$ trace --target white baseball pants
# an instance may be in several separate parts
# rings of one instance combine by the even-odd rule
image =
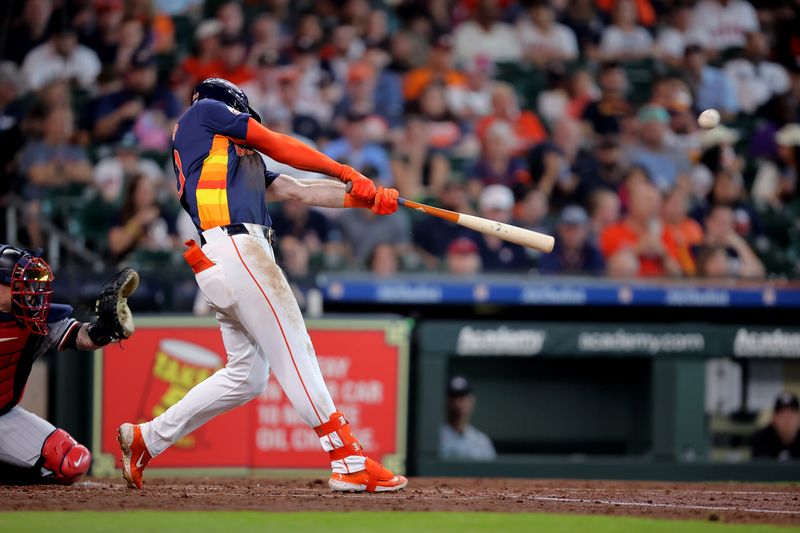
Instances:
[[[215,264],[196,275],[196,280],[209,305],[215,309],[228,359],[226,366],[190,390],[183,398],[152,421],[141,425],[142,435],[151,457],[159,455],[175,442],[218,415],[249,401],[263,392],[267,385],[270,369],[274,372],[283,390],[304,421],[312,428],[326,422],[336,410],[319,368],[314,350],[301,313],[289,284],[275,261],[273,250],[259,226],[246,224],[252,233],[229,236],[219,227],[202,232],[206,242],[201,251]],[[346,473],[364,470],[364,457],[351,456],[331,463],[334,472]],[[321,443],[323,450],[328,451],[342,444],[323,437]]]

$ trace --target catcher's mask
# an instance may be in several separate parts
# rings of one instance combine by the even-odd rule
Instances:
[[[43,335],[48,332],[47,318],[50,308],[50,303],[52,292],[51,284],[54,278],[50,267],[43,259],[16,247],[6,245],[0,247],[0,283],[10,286],[12,313],[19,323],[28,328],[35,334]]]

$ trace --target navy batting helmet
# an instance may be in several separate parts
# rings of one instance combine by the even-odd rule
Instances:
[[[238,111],[248,113],[256,120],[260,123],[261,119],[258,113],[249,106],[249,102],[245,93],[236,85],[227,80],[220,78],[208,78],[197,85],[194,90],[192,96],[192,103],[206,98],[219,101]]]

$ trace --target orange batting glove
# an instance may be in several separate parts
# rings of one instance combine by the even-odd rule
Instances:
[[[342,165],[342,170],[338,178],[343,182],[348,183],[353,183],[349,193],[356,199],[372,202],[376,193],[376,188],[374,182],[351,167],[346,165]]]
[[[371,211],[376,214],[383,215],[393,214],[398,208],[398,202],[399,192],[393,188],[385,188],[381,186],[377,190],[371,207]]]

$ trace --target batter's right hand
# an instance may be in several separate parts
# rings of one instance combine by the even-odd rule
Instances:
[[[398,204],[399,192],[393,188],[378,187],[371,209],[373,213],[381,215],[386,215],[394,213],[398,208]]]
[[[339,177],[340,181],[353,184],[348,188],[350,194],[357,199],[372,202],[376,193],[376,188],[374,182],[349,166],[343,164],[343,170]]]

